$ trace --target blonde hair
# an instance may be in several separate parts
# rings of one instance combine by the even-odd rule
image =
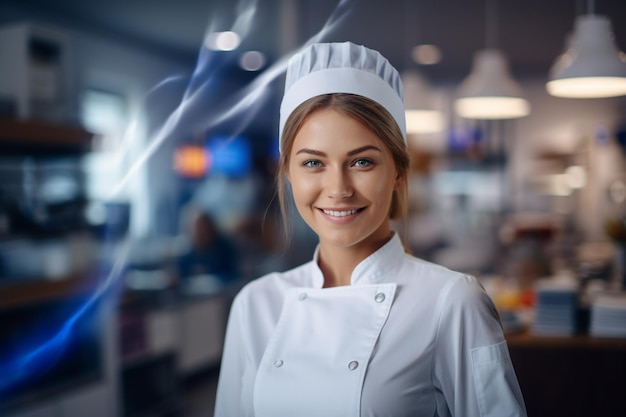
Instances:
[[[289,162],[289,157],[296,135],[308,117],[316,111],[329,108],[353,118],[361,123],[377,136],[390,152],[394,161],[399,181],[399,186],[393,193],[389,214],[389,219],[396,219],[405,217],[407,213],[409,156],[402,133],[396,121],[386,109],[375,101],[359,95],[339,93],[333,93],[314,97],[303,102],[291,113],[286,122],[281,136],[281,147],[282,151],[279,162],[277,177],[277,191],[282,216],[287,238],[289,234],[288,229],[285,191]]]

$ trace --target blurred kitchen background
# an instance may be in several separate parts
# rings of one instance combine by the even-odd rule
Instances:
[[[227,315],[232,298],[243,284],[270,271],[284,270],[311,259],[316,237],[294,215],[290,243],[286,244],[273,190],[277,157],[277,124],[283,77],[279,70],[285,58],[332,21],[321,41],[352,41],[377,49],[403,74],[411,160],[409,217],[395,226],[415,255],[478,276],[500,309],[514,364],[531,416],[626,415],[626,79],[626,3],[622,0],[501,0],[368,0],[339,2],[331,0],[157,0],[0,0],[0,373],[0,415],[14,417],[211,416]],[[597,86],[575,86],[596,76]]]

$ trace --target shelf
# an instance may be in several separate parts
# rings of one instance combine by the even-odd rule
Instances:
[[[23,306],[62,298],[86,293],[94,289],[98,285],[97,278],[83,275],[75,275],[60,279],[53,280],[41,280],[33,281],[0,287],[0,310],[14,308]]]
[[[13,153],[39,153],[36,151],[47,152],[85,152],[90,150],[92,145],[93,134],[78,126],[66,124],[55,124],[50,122],[40,121],[24,121],[12,119],[0,119],[0,146],[3,150],[6,148]]]
[[[527,410],[529,416],[540,417],[567,416],[573,417],[626,415],[626,398],[623,394],[626,390],[626,339],[597,338],[586,335],[560,336],[542,336],[524,333],[507,336],[510,355],[524,398]]]

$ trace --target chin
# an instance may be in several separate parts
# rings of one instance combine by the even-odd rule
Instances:
[[[356,247],[366,241],[369,236],[356,236],[353,234],[342,233],[331,236],[320,236],[320,243],[330,246],[341,248],[347,248]]]

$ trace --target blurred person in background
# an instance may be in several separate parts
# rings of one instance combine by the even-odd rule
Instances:
[[[238,265],[239,257],[238,250],[230,239],[222,233],[213,218],[208,213],[195,207],[189,207],[184,212],[184,227],[188,240],[182,252],[174,262],[178,283],[183,283],[191,277],[204,276],[212,276],[223,284],[229,284],[237,280],[239,276]]]
[[[320,240],[311,261],[284,273],[271,273],[246,285],[234,300],[228,326],[218,386],[215,415],[219,417],[334,416],[446,416],[481,417],[526,416],[525,408],[495,307],[475,278],[416,258],[407,253],[398,234],[391,228],[391,220],[406,215],[409,158],[407,153],[402,88],[398,73],[383,56],[373,50],[347,42],[311,45],[290,59],[280,117],[280,141],[281,155],[278,177],[279,196],[285,216],[286,191],[290,191],[300,215]]]

